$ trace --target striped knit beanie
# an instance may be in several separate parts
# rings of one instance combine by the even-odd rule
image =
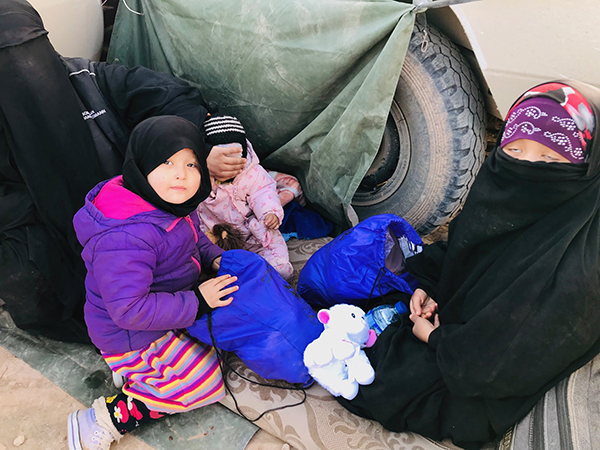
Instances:
[[[204,123],[204,128],[206,135],[206,142],[211,145],[220,145],[232,143],[237,143],[241,145],[243,150],[242,155],[244,159],[247,155],[247,148],[245,131],[241,123],[236,117],[223,115],[216,115],[208,118]]]

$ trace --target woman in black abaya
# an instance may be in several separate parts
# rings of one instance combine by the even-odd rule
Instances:
[[[570,81],[543,84],[525,93],[512,108],[499,145],[492,152],[479,173],[460,215],[450,224],[448,241],[431,245],[407,261],[409,271],[422,283],[410,302],[412,314],[389,326],[367,353],[377,374],[372,385],[362,386],[354,401],[338,400],[351,412],[377,421],[392,431],[413,431],[438,440],[449,437],[458,445],[472,449],[496,438],[526,414],[547,390],[600,353],[600,141],[597,137],[600,106],[600,91],[592,86]],[[520,148],[515,138],[545,145],[560,157],[538,153],[537,158],[526,158],[530,148]]]

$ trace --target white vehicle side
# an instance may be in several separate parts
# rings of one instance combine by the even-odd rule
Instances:
[[[454,42],[472,51],[475,59],[470,61],[474,70],[479,71],[491,93],[487,107],[488,112],[502,119],[512,104],[520,94],[532,86],[549,80],[571,78],[600,87],[600,33],[598,29],[600,14],[600,1],[590,0],[481,0],[439,9],[430,9],[427,13],[428,19]]]
[[[95,60],[99,59],[101,53],[104,30],[103,29],[103,14],[101,0],[28,0],[39,13],[49,34],[48,35],[50,41],[59,54],[68,57],[82,57]]]

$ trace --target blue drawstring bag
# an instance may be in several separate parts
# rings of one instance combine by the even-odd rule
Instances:
[[[239,286],[239,290],[232,294],[233,302],[228,306],[216,308],[212,313],[212,332],[217,348],[230,352],[234,352],[249,368],[264,378],[284,380],[308,386],[313,382],[303,362],[303,354],[306,346],[321,334],[323,327],[313,310],[281,276],[260,256],[244,250],[231,250],[223,253],[218,275],[229,274],[239,277],[235,284]],[[213,346],[208,327],[208,318],[206,315],[187,328],[190,334],[202,342]]]
[[[392,214],[383,214],[370,217],[343,233],[313,254],[301,271],[298,283],[298,293],[311,305],[322,308],[328,308],[335,304],[344,303],[365,307],[371,298],[383,296],[393,291],[399,291],[412,294],[418,283],[405,269],[405,259],[421,251],[423,243],[416,231],[404,219]]]

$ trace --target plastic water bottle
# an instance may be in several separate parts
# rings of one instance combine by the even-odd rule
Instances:
[[[407,312],[408,308],[404,303],[400,301],[394,305],[381,305],[373,309],[366,314],[365,318],[370,328],[374,330],[378,337],[384,329],[390,324],[399,320],[401,315]]]

